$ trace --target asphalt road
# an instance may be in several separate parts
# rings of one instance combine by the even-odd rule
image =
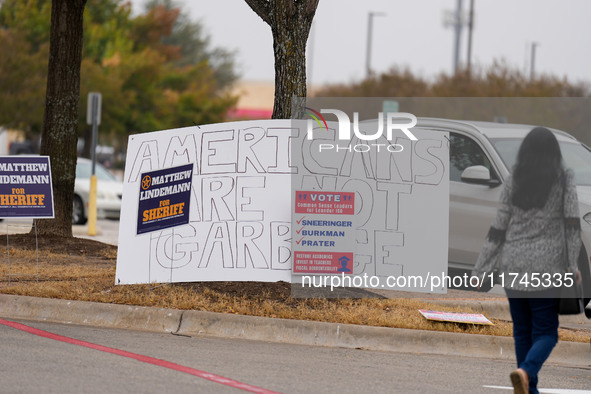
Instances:
[[[164,361],[216,375],[215,379],[227,378],[267,390],[289,393],[331,393],[335,392],[412,393],[505,393],[509,387],[509,373],[514,367],[511,362],[450,356],[381,352],[282,344],[254,341],[205,337],[190,337],[144,332],[86,327],[35,322],[20,322],[30,327],[122,351],[155,358],[163,362],[156,365],[143,362],[123,356],[43,337],[0,324],[0,380],[2,393],[96,393],[100,392],[121,393],[202,392],[224,393],[241,391],[226,384],[218,383],[184,372],[167,368]],[[591,393],[591,379],[591,370],[550,365],[545,365],[541,377],[541,387],[570,391],[545,391],[560,393]]]

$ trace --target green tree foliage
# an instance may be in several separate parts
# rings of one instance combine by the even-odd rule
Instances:
[[[23,36],[29,44],[27,51],[37,51],[40,47],[49,43],[51,16],[51,1],[45,0],[4,0],[0,9],[0,29],[9,29],[16,33]]]
[[[28,135],[40,135],[43,119],[44,106],[47,72],[47,62],[49,51],[49,45],[43,45],[36,51],[31,50],[31,44],[25,38],[16,31],[0,29],[0,55],[0,125],[23,130]]]
[[[132,53],[133,47],[133,39],[128,35],[132,26],[131,13],[131,7],[127,4],[122,4],[118,1],[113,1],[89,0],[87,4],[84,21],[83,58],[89,59],[98,64],[102,64],[102,61],[106,58],[110,58],[118,54],[128,54]]]
[[[228,110],[237,101],[226,89],[236,78],[232,54],[220,49],[212,48],[199,23],[191,21],[172,1],[153,1],[143,13],[132,17],[130,4],[122,0],[88,0],[85,10],[80,99],[79,136],[85,136],[90,129],[86,124],[87,92],[101,92],[103,96],[102,117],[99,141],[123,148],[129,133],[150,131],[223,121]],[[0,51],[11,56],[0,56],[0,124],[19,128],[38,134],[42,125],[50,24],[51,0],[5,0],[0,9]]]
[[[225,87],[233,83],[237,77],[234,67],[233,58],[234,54],[222,48],[212,48],[209,37],[204,33],[202,25],[191,21],[187,14],[180,12],[169,34],[163,37],[162,43],[176,47],[180,49],[180,57],[174,61],[175,65],[180,67],[206,63],[211,67],[213,72],[212,76],[216,80],[220,87]],[[174,9],[174,3],[170,0],[153,0],[147,4],[148,9],[162,6],[168,10]]]

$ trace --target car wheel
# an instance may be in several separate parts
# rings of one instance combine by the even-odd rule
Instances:
[[[78,196],[74,196],[73,205],[72,224],[77,224],[82,225],[86,223],[87,219],[84,214],[84,210],[83,203],[80,197]]]

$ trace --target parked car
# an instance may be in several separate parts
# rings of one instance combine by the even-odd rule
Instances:
[[[474,266],[489,228],[494,219],[502,189],[516,161],[518,150],[523,139],[534,126],[526,125],[427,118],[418,118],[417,128],[448,132],[450,136],[450,168],[449,253],[448,257],[450,270],[471,270]],[[591,248],[591,150],[566,132],[551,129],[557,138],[561,149],[565,166],[574,171],[578,194],[583,243],[587,255]]]
[[[9,144],[9,155],[29,155],[38,154],[39,152],[38,146],[34,142],[30,141],[14,141]]]
[[[104,167],[100,164],[96,162],[95,173],[97,177],[97,218],[119,219],[120,214],[123,184],[118,180]],[[88,212],[91,169],[92,161],[84,158],[77,158],[76,175],[74,191],[73,212],[73,216],[72,220],[73,224],[85,224],[88,219]]]

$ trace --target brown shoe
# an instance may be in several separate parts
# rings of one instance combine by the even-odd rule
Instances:
[[[514,388],[514,394],[529,394],[529,380],[528,375],[526,371],[520,368],[519,368],[510,373],[510,378]]]

